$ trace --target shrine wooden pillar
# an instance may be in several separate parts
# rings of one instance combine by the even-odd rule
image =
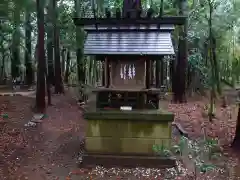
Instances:
[[[150,60],[145,60],[146,66],[146,70],[145,83],[146,89],[149,89],[150,87],[150,79],[151,73],[150,72],[151,68],[150,64]]]
[[[153,64],[154,66],[154,60],[150,59],[152,60],[148,60],[150,61],[150,85],[151,87],[154,83],[153,84],[154,78],[154,69]]]
[[[161,67],[163,60],[163,56],[160,57],[160,58],[156,60],[155,77],[156,75],[156,88],[160,88],[162,84],[162,67],[161,69],[162,65]]]
[[[105,61],[103,60],[101,61],[102,75],[102,80],[101,78],[102,82],[102,86],[105,86],[105,77],[106,79],[105,72]]]
[[[163,60],[163,56],[161,59],[160,66],[160,86],[164,85],[165,73],[165,64]]]
[[[157,59],[156,62],[155,75],[156,81],[156,85],[155,83],[156,88],[159,88],[160,86],[160,79],[159,75],[161,74],[159,74],[160,68],[160,59]]]
[[[107,58],[105,58],[104,69],[105,75],[104,73],[105,77],[105,87],[108,88],[109,88],[110,80],[110,72],[109,63],[109,59]]]

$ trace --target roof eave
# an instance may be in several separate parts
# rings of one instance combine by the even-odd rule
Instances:
[[[85,55],[94,56],[120,56],[118,55],[123,56],[130,56],[128,55],[133,56],[162,56],[175,55],[175,53],[174,52],[168,53],[170,52],[166,53],[144,53],[144,54],[140,52],[133,52],[135,53],[131,52],[114,52],[108,53],[110,52],[106,53],[92,53],[84,52]]]
[[[146,18],[132,18],[134,19],[128,18],[86,18],[81,18],[75,17],[73,18],[74,24],[78,26],[93,25],[139,25],[143,24],[146,25],[155,24],[159,25],[166,24],[183,25],[186,23],[187,17],[188,16],[162,16],[164,17]]]

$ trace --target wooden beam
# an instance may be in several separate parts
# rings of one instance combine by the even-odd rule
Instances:
[[[74,22],[74,24],[78,26],[91,25],[133,25],[138,25],[142,24],[142,25],[161,24],[182,25],[184,25],[187,18],[186,16],[162,16],[164,17],[150,18],[138,18],[140,19],[134,18],[120,18],[122,19],[114,18],[108,18],[110,19],[104,18],[96,18],[98,19],[90,18],[73,18]]]
[[[108,55],[102,56],[104,55],[100,56],[105,58],[103,59],[107,58],[111,60],[111,61],[115,61],[119,60],[124,61],[126,60],[129,61],[129,59],[137,61],[140,59],[143,59],[149,61],[153,59],[159,58],[159,57],[163,55],[134,55],[124,54],[120,54],[118,55]],[[98,59],[100,59],[99,57]]]

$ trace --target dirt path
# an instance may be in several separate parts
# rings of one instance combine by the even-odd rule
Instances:
[[[18,179],[43,180],[48,180],[61,179],[65,180],[70,171],[76,168],[76,159],[80,143],[80,138],[83,134],[84,123],[81,117],[81,112],[77,107],[75,101],[67,96],[57,96],[53,97],[53,106],[48,108],[47,112],[47,116],[43,121],[43,122],[36,127],[28,127],[26,128],[22,125],[31,119],[25,119],[20,123],[24,128],[21,134],[23,135],[26,145],[18,150],[14,158],[12,157],[12,161],[16,161],[14,166],[15,170],[5,170],[5,176],[7,172],[9,176],[0,179],[14,180]],[[19,106],[18,101],[12,102],[15,106]]]
[[[26,167],[23,167],[23,172],[26,168],[26,170],[29,174],[24,175],[30,179],[40,180],[47,179],[65,179],[70,171],[76,168],[76,159],[78,151],[79,151],[80,137],[83,133],[83,121],[81,118],[81,113],[77,107],[74,100],[70,99],[66,96],[59,96],[54,98],[54,106],[49,108],[47,112],[47,117],[39,127],[38,132],[34,134],[33,144],[36,144],[34,150],[36,154],[34,153],[30,156]],[[28,169],[32,169],[29,171]]]

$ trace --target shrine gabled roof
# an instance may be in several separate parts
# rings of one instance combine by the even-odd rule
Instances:
[[[85,42],[84,49],[84,54],[89,55],[171,55],[175,54],[171,38],[171,33],[163,31],[125,31],[127,32],[122,31],[118,32],[118,31],[89,31]]]

